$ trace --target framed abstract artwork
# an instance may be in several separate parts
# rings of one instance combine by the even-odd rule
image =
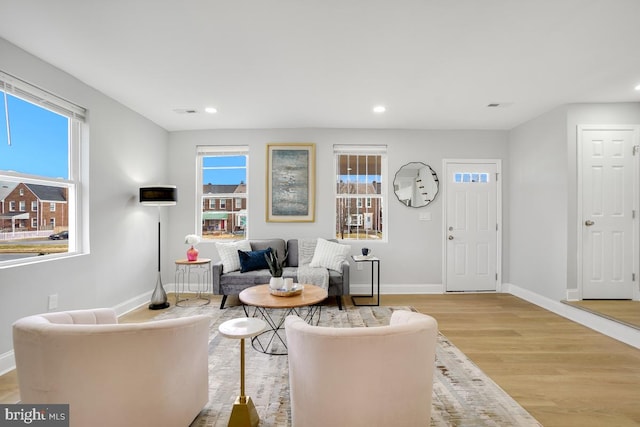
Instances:
[[[266,222],[315,222],[315,143],[271,143],[267,145],[266,192]]]

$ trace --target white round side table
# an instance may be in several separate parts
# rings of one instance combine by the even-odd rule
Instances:
[[[226,321],[219,325],[219,331],[222,336],[234,339],[240,339],[240,382],[241,386],[240,393],[235,402],[229,421],[228,426],[233,427],[242,427],[249,426],[254,427],[259,424],[259,417],[251,398],[245,395],[245,373],[245,346],[244,339],[253,337],[264,331],[267,325],[266,322],[260,319],[251,317],[233,319]]]

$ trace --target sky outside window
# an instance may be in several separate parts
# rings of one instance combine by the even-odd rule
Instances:
[[[51,111],[11,95],[7,94],[7,98],[11,136],[11,145],[9,145],[7,133],[4,97],[4,92],[0,91],[0,170],[11,171],[44,177],[69,179],[69,172],[68,157],[68,141],[69,119]]]
[[[247,157],[243,155],[241,156],[208,156],[203,158],[203,185],[212,184],[216,185],[229,184],[235,184],[246,183],[246,167]]]

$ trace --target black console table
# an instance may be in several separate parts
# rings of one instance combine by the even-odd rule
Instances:
[[[367,256],[355,255],[351,258],[357,263],[361,263],[366,262],[370,263],[371,267],[371,289],[370,294],[366,295],[351,295],[352,302],[354,306],[380,306],[380,259],[376,257],[372,256]],[[369,304],[357,303],[356,300],[358,298],[372,298],[376,295],[374,295],[374,287],[375,281],[377,281],[377,297],[374,304]],[[374,264],[376,268],[375,275],[374,273]]]

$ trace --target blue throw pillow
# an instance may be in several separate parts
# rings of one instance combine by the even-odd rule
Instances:
[[[244,251],[238,250],[239,260],[240,258],[241,271],[242,273],[254,270],[267,269],[269,268],[268,264],[266,260],[265,255],[272,251],[270,247],[264,250],[250,251]]]

